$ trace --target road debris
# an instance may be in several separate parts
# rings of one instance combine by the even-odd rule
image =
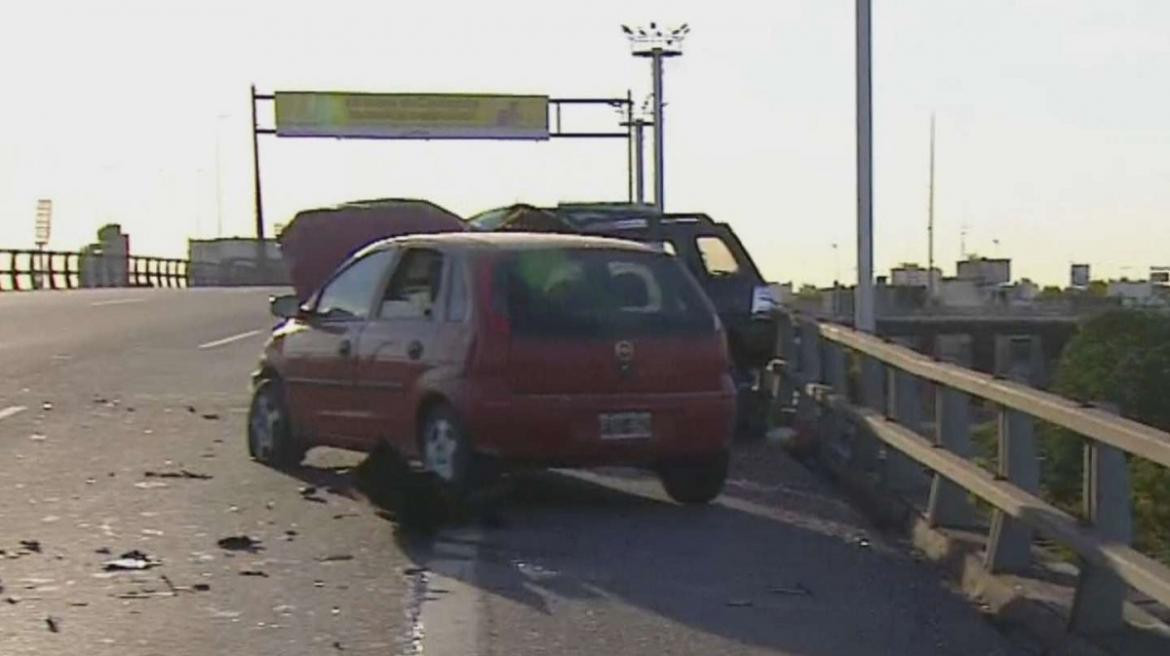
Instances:
[[[726,606],[733,607],[750,607],[754,605],[752,601],[747,599],[731,599],[726,602]]]
[[[318,489],[314,486],[303,486],[298,489],[298,492],[301,496],[305,500],[317,503],[327,503],[327,500],[317,494]]]
[[[112,553],[110,547],[102,547],[95,550],[95,554],[109,555]]]
[[[38,433],[33,434],[29,435],[29,439],[33,441],[44,441],[47,439],[46,435]]]
[[[211,475],[193,472],[186,469],[181,469],[176,472],[164,472],[148,471],[144,472],[144,476],[148,478],[195,479],[196,480],[209,480],[214,477]]]
[[[269,576],[266,572],[262,570],[252,569],[246,570],[240,570],[239,573],[240,576],[251,577],[257,577],[268,578]]]
[[[42,553],[41,543],[37,540],[21,540],[20,543],[21,547],[26,550],[33,553]]]
[[[853,541],[855,545],[862,548],[866,548],[870,547],[870,541],[867,537],[863,536],[856,536]]]
[[[798,596],[805,596],[812,597],[813,595],[812,591],[803,584],[799,582],[792,586],[773,586],[768,591],[772,594]]]
[[[134,487],[141,489],[151,489],[164,488],[169,487],[167,483],[159,481],[142,481],[134,484]]]
[[[196,413],[197,412],[195,407],[193,406],[188,405],[187,407],[187,411],[192,414]]]
[[[49,631],[53,633],[60,633],[60,620],[51,616],[47,616],[45,620],[46,625]]]
[[[210,585],[206,583],[196,583],[191,586],[192,590],[200,592],[205,592],[210,590]]]
[[[43,402],[41,407],[43,411],[50,411],[54,408],[52,402],[46,401],[44,402]]]
[[[335,554],[333,555],[329,555],[317,558],[317,561],[322,563],[331,562],[337,562],[350,561],[354,559],[354,556],[347,554]]]
[[[263,549],[259,541],[247,535],[239,535],[222,538],[216,542],[220,548],[231,551],[241,551],[256,552]]]
[[[108,561],[102,564],[105,571],[132,571],[149,569],[161,565],[161,562],[138,550],[132,550],[122,554],[119,558]]]
[[[220,415],[217,413],[203,413],[201,418],[208,420],[216,420],[220,419]]]

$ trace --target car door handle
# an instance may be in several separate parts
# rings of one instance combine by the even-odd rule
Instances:
[[[419,359],[423,353],[423,346],[421,342],[417,340],[414,340],[408,345],[407,352],[408,357],[413,360]]]
[[[338,349],[338,354],[343,357],[347,357],[351,355],[352,349],[352,345],[351,340],[345,339],[340,342]]]

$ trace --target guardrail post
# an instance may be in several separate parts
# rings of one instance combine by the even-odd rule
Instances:
[[[874,358],[863,354],[861,358],[860,377],[860,400],[861,404],[873,410],[880,411],[885,411],[885,393],[884,389],[885,365],[880,361]],[[855,463],[863,472],[876,472],[879,464],[879,440],[865,431],[858,430],[856,434],[858,438],[856,444]]]
[[[934,444],[966,459],[973,455],[970,433],[970,398],[967,394],[940,384],[935,386],[934,404],[935,423]],[[927,509],[927,519],[930,526],[956,528],[973,526],[975,517],[974,508],[965,489],[934,472]],[[947,336],[937,336],[934,351],[940,360],[963,366],[969,366],[970,357],[961,349],[945,348]]]
[[[778,347],[779,357],[784,360],[786,370],[779,372],[778,380],[778,395],[781,409],[790,410],[793,404],[795,390],[792,380],[798,358],[796,347],[795,331],[791,315],[783,312],[778,319]]]
[[[825,357],[824,370],[825,381],[832,389],[834,394],[844,398],[848,398],[848,389],[846,365],[846,351],[841,345],[826,341],[824,348]],[[824,431],[822,442],[842,464],[847,463],[852,459],[851,449],[843,441],[845,423],[837,413],[828,410],[825,417],[823,425]]]
[[[970,435],[969,395],[939,384],[935,386],[935,420],[934,445],[968,459],[972,454]],[[936,472],[933,476],[927,510],[927,520],[932,527],[968,527],[974,524],[974,509],[965,490]]]
[[[904,427],[918,433],[922,432],[921,400],[919,395],[920,385],[917,377],[902,370],[890,367],[887,371],[889,395],[886,414]],[[891,488],[905,492],[913,490],[922,478],[922,467],[912,459],[892,447],[886,447],[885,474]]]
[[[806,386],[811,383],[819,383],[822,379],[819,327],[815,321],[804,321],[799,324],[800,338],[800,350],[798,387],[797,424],[798,433],[803,433],[802,438],[807,439],[815,435],[815,428],[817,413],[816,401],[807,394]],[[816,446],[809,444],[802,444],[803,447]]]
[[[1037,460],[1032,417],[1024,413],[1000,407],[998,415],[998,442],[997,475],[1025,491],[1038,493],[1040,485],[1039,467]],[[986,563],[992,572],[1018,571],[1027,567],[1030,561],[1033,532],[1032,528],[997,509],[993,513],[991,529],[986,556]],[[1018,382],[1027,382],[1030,356],[1022,363],[1014,357],[1012,336],[996,336],[996,373]]]
[[[1095,531],[1105,539],[1129,546],[1132,539],[1132,514],[1128,466],[1124,452],[1112,446],[1086,439],[1084,450],[1084,483],[1083,492],[1084,516],[1094,527]],[[1081,633],[1100,633],[1116,630],[1124,626],[1123,609],[1128,590],[1128,585],[1112,571],[1082,560],[1079,577],[1070,618],[1070,628]]]

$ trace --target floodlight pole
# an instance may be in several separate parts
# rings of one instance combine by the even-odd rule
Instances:
[[[857,283],[854,304],[854,327],[862,332],[874,333],[876,326],[874,308],[873,266],[873,232],[872,209],[873,193],[872,134],[871,21],[871,0],[856,0],[856,122],[857,208]]]

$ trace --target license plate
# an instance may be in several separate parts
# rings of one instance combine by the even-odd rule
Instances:
[[[626,412],[622,413],[599,414],[600,434],[601,439],[610,440],[643,439],[652,437],[651,422],[651,415],[647,412]]]

